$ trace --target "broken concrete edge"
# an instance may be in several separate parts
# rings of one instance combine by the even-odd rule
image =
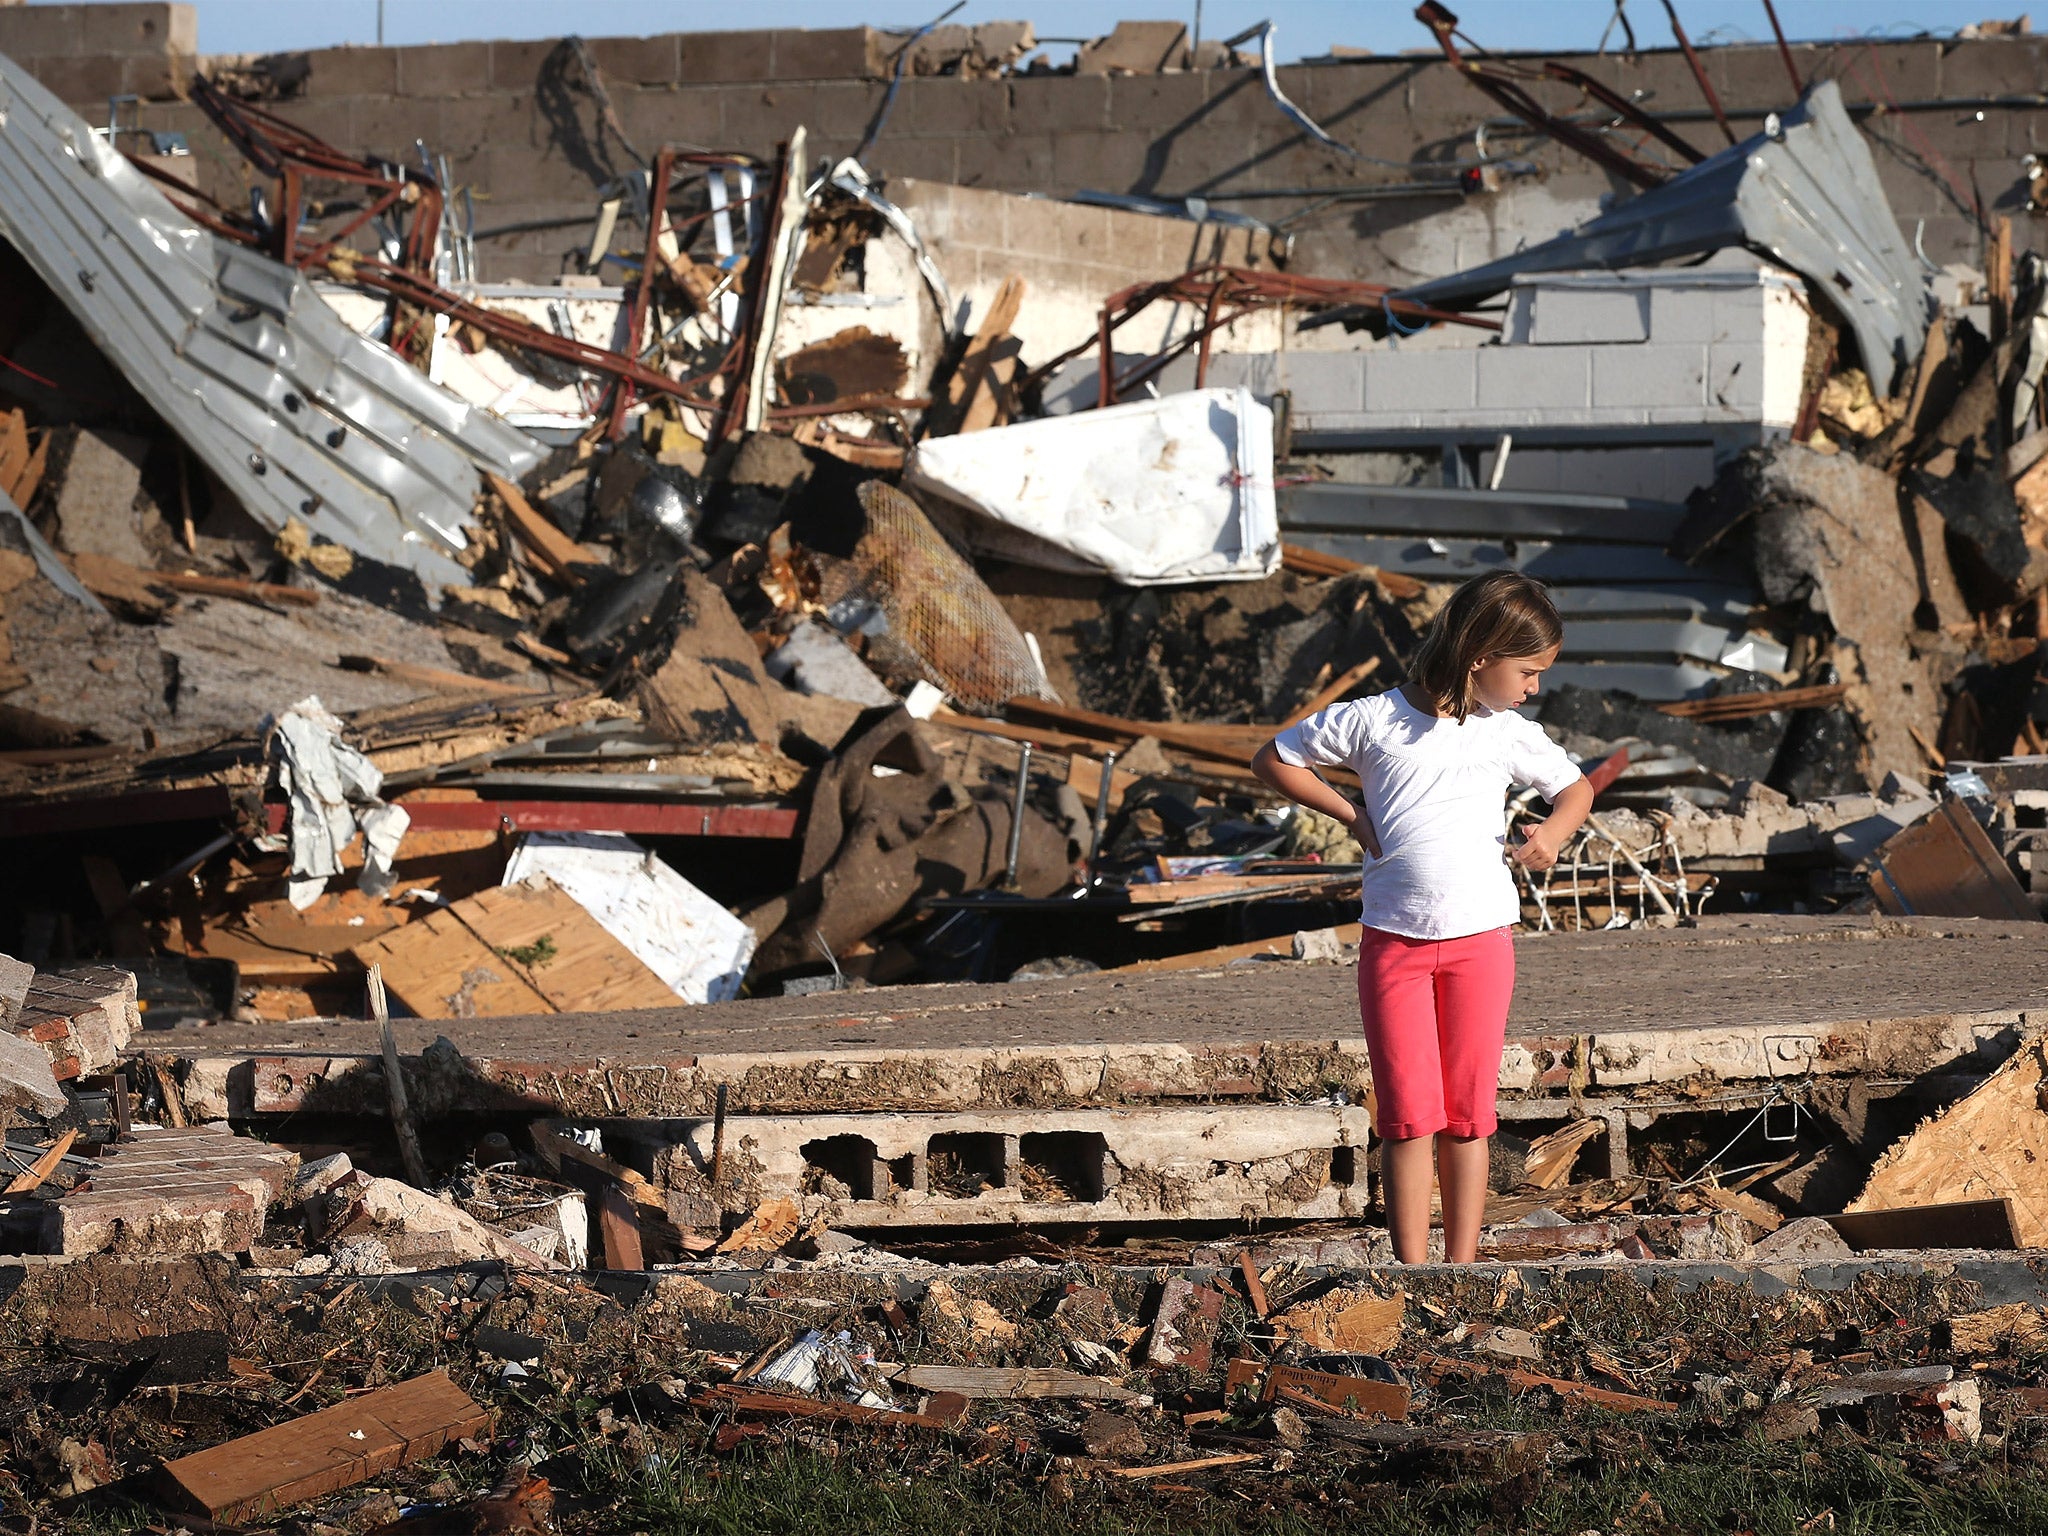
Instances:
[[[1534,1294],[1565,1293],[1573,1286],[1625,1279],[1643,1286],[1664,1285],[1688,1293],[1714,1285],[1746,1285],[1762,1298],[1800,1291],[1845,1292],[1875,1280],[1960,1281],[1973,1287],[1972,1308],[2020,1304],[2048,1305],[2048,1250],[2011,1254],[1952,1250],[1864,1254],[1853,1260],[1773,1265],[1677,1260],[1357,1266],[1314,1264],[1291,1273],[1302,1282],[1334,1280],[1407,1291],[1411,1297],[1473,1281],[1519,1284]],[[849,1277],[889,1283],[900,1302],[920,1302],[931,1285],[997,1271],[997,1265],[931,1267],[929,1272],[907,1273],[901,1264],[865,1267],[842,1263],[814,1270],[752,1268],[712,1269],[668,1264],[637,1271],[602,1270],[545,1276],[550,1286],[578,1280],[630,1304],[666,1281],[687,1280],[733,1300],[772,1290],[779,1299],[793,1298],[815,1277],[821,1288],[843,1295]],[[445,1290],[466,1278],[529,1275],[493,1260],[467,1264],[349,1276],[251,1268],[240,1272],[246,1278],[290,1284],[306,1295],[358,1285],[364,1292]],[[1043,1266],[1045,1280],[1090,1274],[1160,1284],[1177,1279],[1230,1291],[1237,1270],[1227,1265],[1123,1265],[1100,1267],[1074,1261]],[[88,1262],[157,1265],[200,1262],[189,1255],[155,1259],[107,1255],[0,1255],[0,1307],[29,1274]]]
[[[1298,1089],[1284,1065],[1314,1065],[1318,1084],[1361,1103],[1370,1081],[1365,1042],[1333,1035],[1323,1041],[1252,1039],[1234,1042],[1133,1041],[1093,1046],[994,1046],[931,1050],[877,1047],[703,1054],[680,1052],[665,1060],[467,1058],[466,1099],[446,1107],[525,1111],[601,1119],[709,1116],[718,1084],[728,1085],[731,1113],[794,1115],[850,1110],[926,1113],[1007,1108],[1105,1108],[1199,1095],[1224,1102],[1289,1102]],[[1721,1083],[1926,1071],[1974,1060],[1987,1072],[2040,1030],[2041,1009],[2018,1004],[1994,1009],[1815,1023],[1619,1029],[1509,1036],[1499,1090],[1510,1098],[1569,1094],[1579,1051],[1586,1051],[1585,1089],[1638,1089],[1689,1082],[1710,1058]],[[327,1112],[377,1114],[383,1095],[381,1059],[366,1051],[272,1050],[214,1054],[202,1046],[179,1058],[187,1109],[196,1119],[241,1121],[318,1106]],[[906,1080],[893,1092],[887,1084],[891,1065],[902,1068]],[[999,1091],[1007,1081],[1029,1086],[1024,1098]]]

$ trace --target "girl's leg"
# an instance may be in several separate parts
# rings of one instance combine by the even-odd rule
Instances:
[[[1386,1204],[1397,1257],[1402,1262],[1424,1262],[1427,1252],[1434,1137],[1446,1124],[1434,974],[1439,943],[1397,936],[1368,928],[1363,937],[1358,968],[1360,1006],[1371,1066]]]
[[[1488,1186],[1490,1166],[1490,1137],[1459,1137],[1447,1131],[1435,1137],[1437,1168],[1442,1194],[1446,1263],[1475,1263]]]
[[[1509,930],[1501,929],[1446,942],[1434,977],[1446,1114],[1445,1133],[1438,1138],[1437,1164],[1442,1186],[1447,1262],[1473,1262],[1483,1218],[1489,1168],[1489,1140],[1498,1123],[1496,1102],[1506,1019],[1513,989],[1514,955]]]
[[[1381,1164],[1386,1207],[1396,1260],[1405,1264],[1419,1264],[1427,1261],[1434,1148],[1441,1138],[1426,1135],[1382,1142]],[[1446,1217],[1448,1221],[1448,1187],[1446,1182]]]

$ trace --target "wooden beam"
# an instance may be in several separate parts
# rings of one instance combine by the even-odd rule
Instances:
[[[547,575],[566,587],[580,585],[583,579],[578,567],[591,563],[585,551],[529,503],[519,486],[503,477],[486,472],[486,481],[505,508],[507,526],[521,545],[531,553]]]
[[[44,1150],[29,1167],[14,1177],[0,1193],[8,1195],[32,1194],[52,1175],[77,1138],[79,1132],[75,1128],[64,1131],[52,1145]]]
[[[336,1492],[398,1467],[435,1455],[458,1439],[488,1434],[492,1415],[455,1385],[444,1368],[167,1463],[161,1473],[161,1492],[180,1508],[196,1511],[221,1524],[242,1524]]]

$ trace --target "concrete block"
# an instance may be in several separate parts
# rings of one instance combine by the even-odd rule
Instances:
[[[1938,88],[1926,94],[1943,98],[2001,97],[2037,92],[2048,64],[2048,38],[2029,36],[2011,39],[1956,41],[1934,46],[1938,56]],[[1904,101],[1909,95],[1891,73],[1892,59],[1884,58],[1893,95]]]
[[[1109,80],[1099,76],[1023,76],[1006,81],[1013,132],[1073,132],[1088,128],[1111,129]]]
[[[104,126],[109,98],[126,92],[125,60],[115,55],[81,56],[62,55],[39,58],[34,62],[34,72],[38,80],[60,100],[82,110],[91,122]]]
[[[1535,288],[1526,294],[1526,343],[1539,346],[1629,343],[1641,343],[1651,339],[1651,292],[1639,286],[1602,286],[1563,284]],[[1711,308],[1711,299],[1702,293],[1697,302]]]
[[[724,106],[728,95],[738,94],[709,90],[670,87],[666,88],[626,88],[614,94],[614,100],[627,131],[642,148],[665,142],[728,143]],[[772,145],[777,135],[770,131],[734,135],[749,141]]]
[[[1436,415],[1472,410],[1478,403],[1477,354],[1487,348],[1433,352],[1386,350],[1366,354],[1365,408],[1371,413]]]
[[[1116,76],[1109,80],[1109,118],[1116,131],[1147,139],[1196,125],[1222,126],[1208,121],[1210,80],[1207,72]]]
[[[959,186],[1009,192],[1021,192],[1049,185],[1053,160],[1053,137],[1046,133],[1013,133],[1002,137],[976,138],[960,140],[952,178]]]
[[[397,49],[380,47],[344,47],[309,51],[307,57],[310,67],[306,91],[311,97],[374,95],[395,95],[399,89]]]
[[[1789,427],[1797,413],[1803,356],[1775,359],[1763,347],[1729,344],[1710,346],[1705,387],[1711,413],[1726,413],[1745,420],[1758,420]]]
[[[1367,353],[1340,353],[1294,352],[1278,356],[1275,387],[1290,389],[1295,410],[1315,413],[1363,411],[1366,407]]]
[[[884,175],[904,175],[933,180],[957,180],[956,150],[962,141],[947,137],[897,139],[886,135],[876,146],[871,158],[871,166],[881,169]]]
[[[678,80],[681,38],[674,34],[642,38],[592,38],[587,44],[591,57],[607,84],[668,84]]]
[[[489,43],[489,85],[491,90],[529,92],[535,89],[548,58],[562,44],[558,38],[528,40],[495,40]]]
[[[1654,343],[1635,347],[1597,347],[1587,349],[1592,363],[1592,405],[1598,411],[1662,406],[1702,408],[1707,405],[1706,378],[1707,349],[1692,344],[1659,345]]]
[[[456,159],[485,151],[494,145],[533,146],[544,129],[531,95],[491,92],[442,101],[439,108],[440,137],[436,148]],[[635,120],[626,116],[627,106],[621,103],[621,113],[632,132]]]
[[[858,26],[832,29],[782,29],[772,33],[771,78],[782,80],[828,80],[874,78],[884,76],[893,65],[893,58],[885,63],[885,38],[871,27]]]
[[[678,54],[672,78],[679,83],[712,85],[763,81],[773,78],[774,34],[764,30],[694,33],[676,39]]]
[[[0,7],[0,51],[17,60],[56,56],[81,57],[125,57],[169,53],[196,54],[198,47],[196,12],[190,4],[121,3],[105,4],[24,5]]]
[[[1142,183],[1151,162],[1151,148],[1133,135],[1095,132],[1054,135],[1053,173],[1055,186],[1073,189],[1095,189],[1120,192]]]
[[[1640,350],[1620,347],[1596,348],[1558,346],[1536,347],[1484,346],[1475,349],[1476,403],[1481,410],[1541,410],[1547,418],[1586,407],[1593,402],[1589,355]]]
[[[407,47],[397,51],[397,92],[409,96],[462,96],[488,91],[491,83],[491,45],[488,41]]]
[[[1649,337],[1659,343],[1706,343],[1721,339],[1726,333],[1723,328],[1724,315],[1716,308],[1717,295],[1705,289],[1673,285],[1658,285],[1649,290]]]
[[[889,126],[910,134],[953,134],[1006,133],[1010,124],[1006,82],[948,78],[905,79],[900,89]]]
[[[1076,74],[1101,76],[1114,72],[1145,74],[1184,67],[1187,61],[1187,25],[1177,21],[1124,21],[1118,21],[1111,33],[1083,45],[1076,54]]]

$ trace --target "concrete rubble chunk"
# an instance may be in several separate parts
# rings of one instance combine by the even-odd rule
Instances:
[[[128,434],[84,430],[77,434],[57,500],[57,543],[68,554],[100,556],[145,569],[154,564],[134,505],[141,487],[142,466],[150,448],[147,440]],[[160,522],[152,507],[148,520]]]
[[[84,1182],[48,1207],[45,1238],[50,1251],[71,1256],[103,1251],[136,1258],[245,1251],[262,1235],[269,1205],[285,1198],[299,1157],[219,1127],[167,1130],[139,1126],[130,1140],[110,1146]]]
[[[1932,1365],[1888,1371],[1876,1371],[1839,1378],[1801,1394],[1800,1403],[1825,1415],[1860,1414],[1870,1434],[1922,1442],[1978,1443],[1982,1435],[1982,1393],[1975,1375],[1956,1376],[1953,1366]]]
[[[24,1007],[36,973],[33,966],[10,955],[0,953],[0,1029],[14,1030]]]
[[[0,1109],[27,1109],[43,1115],[53,1115],[62,1111],[67,1102],[60,1089],[49,1058],[36,1043],[11,1034],[0,1033]]]
[[[1534,1333],[1522,1329],[1497,1325],[1487,1328],[1475,1341],[1475,1348],[1481,1353],[1503,1359],[1538,1362],[1544,1358],[1541,1342]]]
[[[1813,1261],[1853,1260],[1855,1251],[1826,1220],[1815,1215],[1794,1219],[1752,1246],[1749,1258],[1760,1264]]]
[[[381,1244],[395,1262],[402,1264],[421,1259],[463,1262],[492,1259],[527,1268],[556,1269],[564,1266],[496,1232],[450,1202],[396,1180],[356,1171],[332,1186],[326,1194],[325,1229],[343,1243],[368,1235]]]

